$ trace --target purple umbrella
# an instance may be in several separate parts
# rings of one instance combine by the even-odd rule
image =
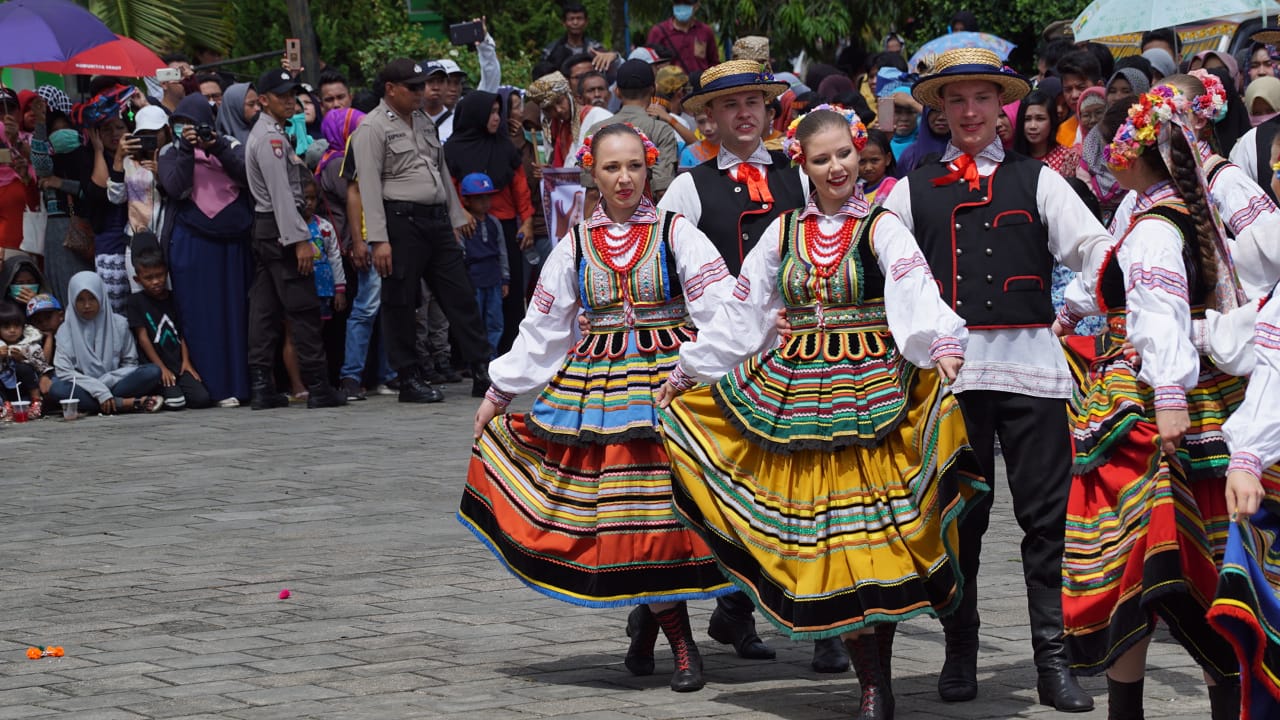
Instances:
[[[116,35],[93,14],[70,0],[10,0],[0,5],[0,37],[4,37],[4,43],[0,44],[0,67],[31,63],[66,60],[79,53],[102,44],[116,40]]]

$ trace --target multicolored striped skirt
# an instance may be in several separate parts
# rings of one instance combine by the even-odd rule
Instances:
[[[1121,352],[1124,323],[1114,323],[1113,332],[1100,338],[1073,337],[1064,340],[1079,389],[1071,405],[1076,454],[1068,506],[1063,565],[1063,607],[1066,642],[1074,673],[1087,675],[1100,674],[1133,646],[1154,631],[1157,616],[1166,621],[1172,634],[1204,669],[1219,680],[1238,674],[1230,646],[1204,620],[1214,595],[1227,536],[1228,518],[1224,492],[1229,453],[1220,427],[1244,398],[1245,381],[1225,375],[1204,360],[1197,387],[1186,394],[1191,423],[1175,462],[1162,453],[1155,420],[1153,389],[1139,382],[1135,370]]]
[[[1263,483],[1267,497],[1254,517],[1232,524],[1218,585],[1217,596],[1208,614],[1209,623],[1231,642],[1241,669],[1243,720],[1261,720],[1280,717],[1280,473],[1275,466],[1264,472]]]
[[[588,335],[569,356],[560,372],[536,402],[533,415],[503,415],[492,419],[475,445],[458,517],[522,582],[545,594],[580,606],[601,607],[711,598],[733,591],[704,542],[677,519],[672,509],[670,461],[659,438],[652,398],[675,362],[679,341],[689,336],[684,328],[661,335],[637,331]],[[580,427],[580,437],[569,434]]]
[[[787,448],[777,453],[780,436],[764,442],[740,429],[740,421],[726,414],[723,399],[715,392],[736,382],[737,373],[725,376],[716,387],[702,386],[680,396],[663,415],[667,446],[677,481],[673,491],[677,513],[707,541],[727,574],[775,626],[797,639],[833,637],[868,625],[901,621],[920,614],[946,615],[958,601],[963,584],[958,561],[958,521],[986,487],[968,441],[958,403],[942,386],[935,371],[914,372],[900,420],[872,446],[846,443],[842,450]],[[852,368],[828,368],[829,393],[840,393]],[[816,440],[807,432],[798,437],[805,446]],[[810,399],[821,405],[829,395],[815,393]]]

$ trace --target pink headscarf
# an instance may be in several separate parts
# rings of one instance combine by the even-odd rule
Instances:
[[[315,176],[319,177],[327,165],[334,160],[343,158],[351,134],[366,115],[361,111],[348,108],[336,108],[324,114],[321,124],[321,133],[330,145],[323,154],[315,170]]]
[[[1009,122],[1011,126],[1015,128],[1016,134],[1016,119],[1022,102],[1018,100],[1003,106],[1002,110]],[[1007,142],[1001,141],[1007,151],[1012,148],[1012,139]]]

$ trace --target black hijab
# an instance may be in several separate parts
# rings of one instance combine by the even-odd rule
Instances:
[[[495,189],[505,188],[513,179],[515,169],[522,165],[520,154],[507,137],[502,126],[496,134],[488,132],[487,124],[495,102],[499,102],[499,96],[493,93],[478,91],[472,91],[461,98],[455,109],[454,122],[454,131],[445,145],[445,157],[450,172],[454,179],[459,181],[467,175],[473,173],[485,173],[491,178]]]
[[[1222,82],[1227,98],[1227,112],[1224,118],[1213,126],[1219,143],[1218,152],[1224,156],[1228,155],[1239,139],[1252,128],[1247,109],[1227,68],[1221,67],[1207,69]]]

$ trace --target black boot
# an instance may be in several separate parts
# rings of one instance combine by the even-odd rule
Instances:
[[[749,598],[741,592],[717,598],[717,607],[711,616],[708,628],[708,635],[719,643],[733,645],[738,656],[745,659],[772,659],[776,657],[775,651],[767,646],[757,634],[752,613],[753,607]]]
[[[647,605],[639,604],[629,613],[626,629],[627,635],[631,640],[624,663],[632,675],[643,676],[651,675],[654,671],[654,649],[659,630],[659,626]]]
[[[453,368],[450,357],[446,354],[435,357],[434,364],[436,372],[442,377],[442,382],[450,384],[462,382],[463,378],[461,374]]]
[[[948,702],[970,701],[976,698],[978,692],[976,673],[978,652],[980,619],[977,610],[977,601],[975,589],[971,580],[963,591],[956,610],[942,619],[945,641],[945,659],[938,681],[938,692],[941,699]]]
[[[850,664],[850,659],[843,642],[838,638],[827,638],[814,642],[814,651],[811,666],[815,672],[824,673],[840,673],[848,671]]]
[[[692,635],[686,603],[680,602],[674,607],[660,613],[653,613],[654,617],[668,639],[673,655],[675,667],[670,686],[674,692],[690,692],[699,690],[705,685],[702,674],[702,660]]]
[[[1108,677],[1107,681],[1108,689],[1108,720],[1144,720],[1143,703],[1143,690],[1144,680],[1128,683],[1119,682]]]
[[[894,700],[880,656],[879,647],[879,640],[874,634],[864,634],[845,641],[860,687],[861,693],[860,712],[857,720],[891,720],[894,716]]]
[[[1028,587],[1027,591],[1033,652],[1038,674],[1037,689],[1040,704],[1054,707],[1061,712],[1088,712],[1094,708],[1093,699],[1081,688],[1070,670],[1063,635],[1063,625],[1060,588]]]
[[[339,393],[323,378],[316,382],[308,385],[307,407],[311,409],[341,407],[347,404],[345,396]]]
[[[444,397],[441,391],[419,377],[417,368],[411,367],[397,374],[400,382],[398,401],[404,403],[427,404],[443,401]]]
[[[1211,708],[1211,720],[1239,720],[1241,713],[1241,687],[1238,680],[1221,682],[1208,688]]]
[[[470,366],[472,377],[472,389],[471,393],[472,397],[481,398],[485,397],[490,385],[489,376],[487,370],[487,363],[475,363]]]
[[[893,652],[894,639],[896,634],[896,623],[884,623],[875,626],[875,635],[877,640],[880,663],[890,710],[890,717],[893,713],[894,699],[892,691],[892,671],[891,664]]]
[[[249,370],[251,383],[251,398],[250,405],[252,410],[258,410],[288,407],[289,401],[287,396],[277,391],[271,369],[251,366]]]

